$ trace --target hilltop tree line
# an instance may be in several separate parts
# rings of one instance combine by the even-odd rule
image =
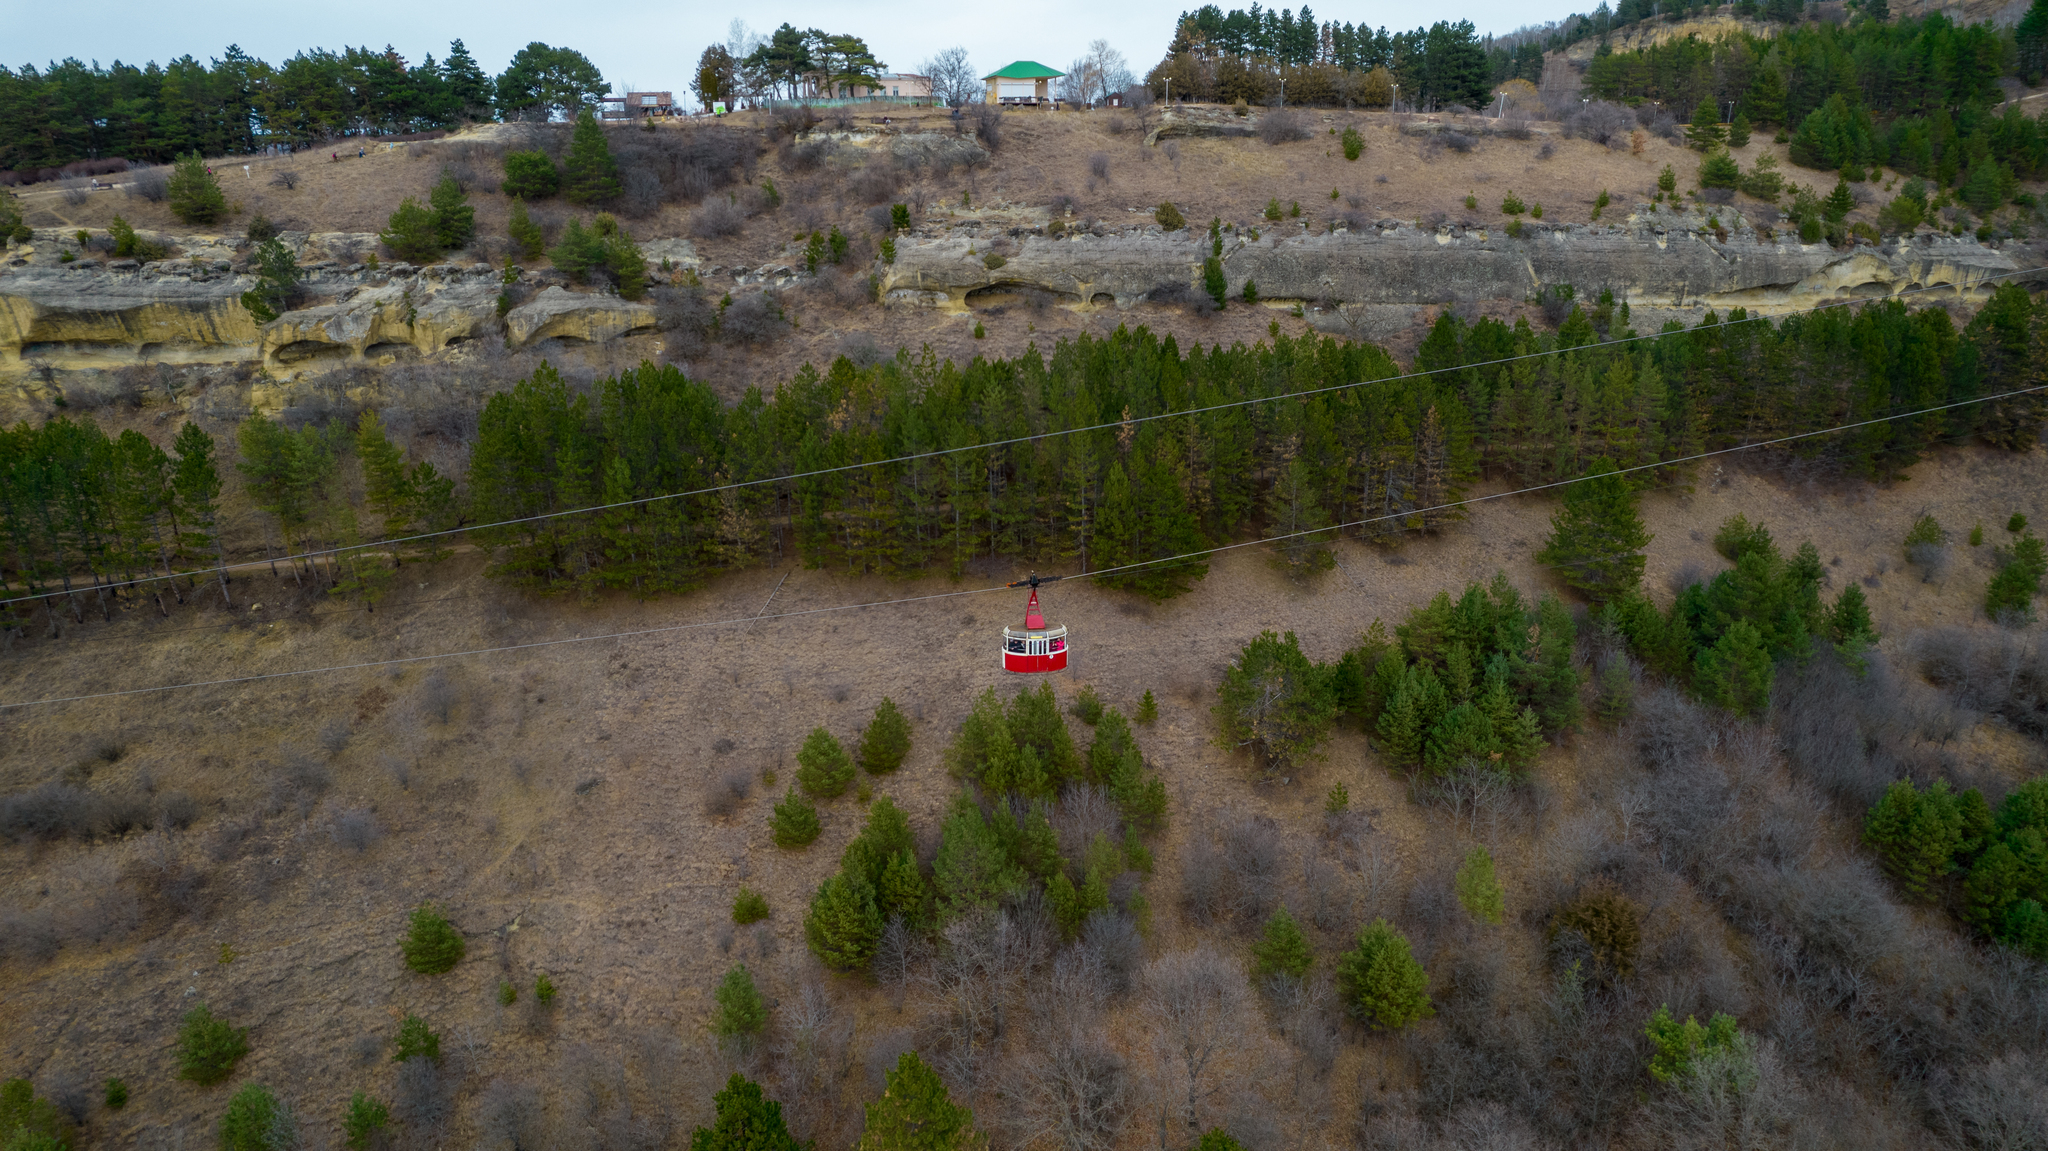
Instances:
[[[1487,103],[1492,86],[1510,78],[1541,79],[1541,48],[1497,49],[1477,35],[1471,20],[1439,21],[1428,27],[1393,34],[1361,24],[1329,23],[1318,25],[1307,6],[1297,18],[1289,10],[1224,12],[1213,4],[1182,15],[1165,55],[1146,80],[1162,96],[1170,79],[1175,93],[1198,100],[1268,103],[1281,98],[1284,77],[1286,102],[1301,104],[1345,103],[1386,104],[1396,82],[1405,90],[1404,103],[1478,106]]]
[[[1290,535],[1275,558],[1300,575],[1327,566],[1327,540],[1338,532],[1386,541],[1456,521],[1455,499],[1479,476],[1527,487],[1581,476],[1602,459],[1622,468],[2040,385],[2048,358],[2048,320],[2023,287],[2004,285],[1962,331],[1943,309],[1912,310],[1891,300],[1761,322],[1736,312],[1648,341],[1620,344],[1628,310],[1605,295],[1575,303],[1556,332],[1444,314],[1421,345],[1412,377],[1377,346],[1280,335],[1269,345],[1181,349],[1141,328],[964,365],[906,354],[864,368],[843,357],[823,371],[808,366],[770,398],[753,388],[731,407],[671,366],[642,365],[580,391],[547,365],[486,402],[463,484],[403,458],[371,413],[357,426],[287,428],[257,416],[241,426],[239,471],[277,544],[288,550],[367,542],[475,522],[474,540],[492,549],[499,577],[538,592],[681,592],[722,571],[795,555],[811,567],[899,576],[962,569],[977,556],[1106,572],[1105,582],[1159,598],[1181,593],[1207,571],[1197,559],[1143,567],[1257,533]],[[179,493],[178,468],[214,450],[204,432],[188,426],[173,460],[135,432],[111,441],[91,424],[60,419],[0,436],[0,573],[9,587],[68,590],[160,571],[213,566],[220,551],[208,500]],[[2015,451],[2033,446],[2048,406],[2032,394],[1877,423],[1777,448],[1786,465],[1813,473],[1894,479],[1932,446],[1975,438]],[[1683,481],[1681,467],[1633,472],[1631,486]],[[1319,387],[1332,390],[1285,403],[1246,402]],[[363,555],[326,569],[344,582]]]
[[[514,55],[504,72],[492,77],[457,39],[440,62],[430,54],[416,65],[392,48],[307,49],[274,66],[230,46],[222,57],[204,63],[187,54],[165,64],[90,66],[70,57],[41,70],[28,64],[15,71],[0,65],[0,170],[54,169],[74,161],[113,157],[160,163],[193,150],[209,156],[251,152],[268,145],[303,147],[338,137],[420,132],[486,119],[548,119],[593,104],[607,89],[599,69],[579,51],[533,42]]]
[[[2025,115],[2018,104],[2006,105],[2000,81],[2026,72],[2013,33],[1984,24],[1961,26],[1939,14],[1889,23],[1867,20],[1844,26],[1822,24],[1790,28],[1769,39],[1739,32],[1710,42],[1688,37],[1626,53],[1600,48],[1586,74],[1586,90],[1605,99],[1636,103],[1655,100],[1683,119],[1708,103],[1713,124],[1740,115],[1753,124],[1783,129],[1795,164],[1821,169],[1883,165],[1937,181],[1943,187],[1957,184],[1983,162],[2003,166],[2005,179],[2036,179],[2048,173],[2048,121]],[[2035,6],[2048,25],[2048,0]]]

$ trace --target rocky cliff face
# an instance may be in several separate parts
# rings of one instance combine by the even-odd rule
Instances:
[[[239,300],[254,283],[232,243],[220,237],[163,237],[181,256],[147,264],[61,257],[76,239],[52,231],[10,248],[0,270],[0,385],[0,417],[11,419],[51,400],[63,373],[105,372],[135,365],[224,365],[265,377],[259,392],[278,402],[327,371],[440,355],[468,340],[500,336],[512,348],[603,343],[655,329],[653,309],[603,293],[566,290],[558,273],[519,274],[508,292],[501,272],[484,264],[371,267],[354,261],[373,236],[286,233],[307,272],[304,306],[260,326]],[[1927,235],[1839,250],[1757,230],[1730,207],[1670,211],[1641,206],[1613,224],[1554,226],[1529,221],[1518,238],[1498,229],[1386,219],[1325,234],[1279,224],[1256,237],[1227,235],[1221,260],[1233,300],[1253,281],[1266,304],[1300,311],[1318,328],[1354,338],[1383,339],[1411,326],[1435,306],[1526,300],[1541,286],[1611,291],[1636,309],[1638,330],[1738,305],[1768,315],[1822,304],[1912,293],[1917,301],[1972,303],[2021,266],[2010,253],[1963,238]],[[1041,211],[904,235],[893,263],[877,269],[884,297],[890,304],[956,310],[1027,288],[1053,293],[1069,306],[1131,308],[1161,290],[1199,290],[1211,240],[1199,230],[1164,233],[1157,226],[1059,236]],[[685,240],[661,240],[642,245],[649,261],[698,270],[715,284],[729,274],[734,290],[777,290],[800,275],[790,267],[724,269],[704,266]]]
[[[1653,211],[1645,205],[1614,225],[1524,225],[1519,239],[1498,228],[1425,227],[1388,218],[1362,229],[1315,235],[1280,225],[1256,238],[1226,235],[1222,262],[1233,299],[1250,280],[1266,302],[1332,307],[1428,304],[1527,299],[1539,286],[1568,284],[1581,290],[1609,289],[1635,306],[1658,308],[1742,306],[1767,313],[1800,309],[1835,300],[1898,295],[1974,300],[1988,294],[1993,278],[2020,267],[2008,254],[1969,239],[1928,235],[1841,250],[1759,232],[1730,208]],[[883,289],[891,301],[959,309],[978,295],[1033,287],[1072,302],[1131,306],[1163,287],[1201,285],[1203,261],[1212,251],[1208,235],[1192,229],[1170,234],[1150,226],[1117,234],[1057,238],[1031,234],[993,242],[959,237],[899,242],[896,262],[885,270]]]
[[[280,383],[342,365],[386,365],[402,358],[436,355],[466,340],[501,333],[511,348],[543,342],[595,343],[654,328],[653,310],[608,294],[566,291],[552,275],[521,275],[515,292],[527,300],[500,313],[503,273],[485,264],[371,267],[342,261],[375,239],[339,233],[284,236],[305,262],[304,306],[261,325],[240,301],[256,280],[238,267],[236,250],[214,237],[166,237],[181,257],[142,265],[130,260],[61,260],[65,237],[52,234],[12,247],[0,272],[0,375],[31,387],[59,372],[106,370],[137,364],[248,364]],[[681,241],[665,241],[659,258],[695,260]]]

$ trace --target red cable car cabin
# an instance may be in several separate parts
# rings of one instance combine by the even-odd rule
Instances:
[[[1065,670],[1068,659],[1067,629],[1063,627],[1048,627],[1041,612],[1036,585],[1051,579],[1035,576],[1014,586],[1031,586],[1023,630],[1005,626],[1002,655],[1004,670],[1017,673],[1043,673]]]

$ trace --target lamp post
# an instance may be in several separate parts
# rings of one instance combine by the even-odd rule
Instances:
[[[1393,96],[1390,111],[1398,113],[1398,97],[1399,85],[1397,83],[1393,85]]]

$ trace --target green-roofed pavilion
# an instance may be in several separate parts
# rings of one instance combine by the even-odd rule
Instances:
[[[1014,103],[1021,104],[1043,104],[1050,101],[1050,82],[1061,77],[1065,74],[1035,61],[1018,60],[984,77],[987,88],[986,102],[992,104]]]

